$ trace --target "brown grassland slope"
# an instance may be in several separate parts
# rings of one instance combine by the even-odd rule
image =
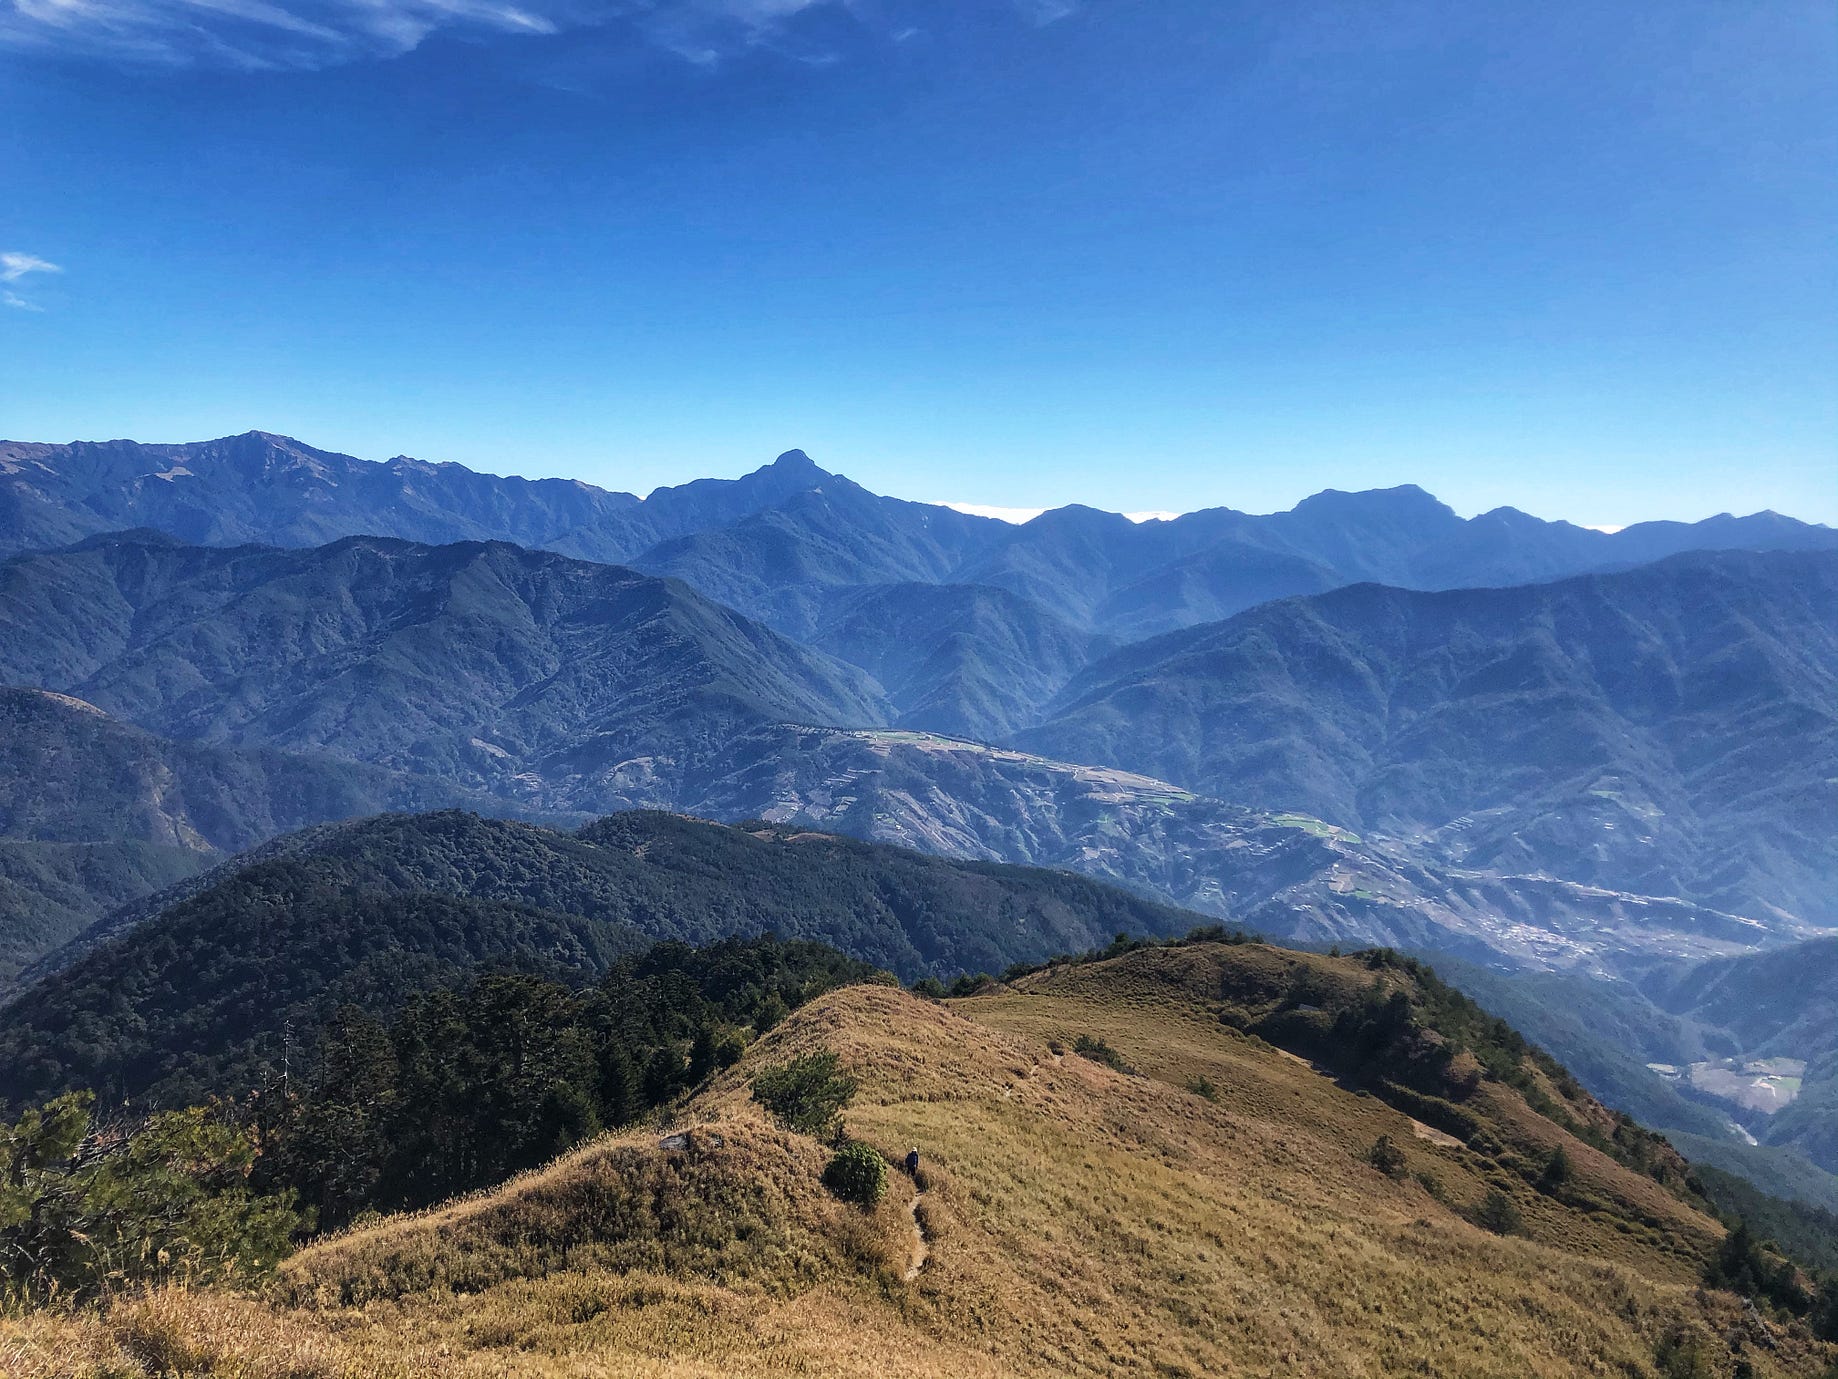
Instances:
[[[352,1230],[302,1250],[261,1298],[169,1290],[89,1316],[0,1322],[0,1371],[26,1378],[182,1374],[317,1379],[338,1375],[573,1376],[1209,1376],[1499,1376],[1816,1375],[1832,1357],[1795,1327],[1765,1322],[1695,1280],[1723,1231],[1682,1196],[1537,1115],[1512,1086],[1480,1079],[1461,1093],[1476,1149],[1260,1038],[1301,973],[1328,1000],[1410,978],[1256,945],[1193,944],[1044,970],[984,995],[936,1004],[881,985],[846,988],[807,1006],[679,1111],[685,1147],[661,1149],[656,1131],[603,1139],[487,1194]],[[817,1183],[828,1150],[776,1126],[747,1094],[751,1073],[818,1048],[835,1051],[861,1084],[844,1117],[848,1132],[895,1157],[916,1143],[924,1156],[918,1194],[900,1173],[873,1212],[839,1204]],[[1516,1204],[1520,1231],[1500,1236],[1465,1219],[1494,1190]],[[1527,1170],[1561,1146],[1571,1170],[1559,1187]],[[1576,1125],[1607,1113],[1550,1086]],[[1368,1161],[1381,1134],[1403,1150],[1389,1174]]]

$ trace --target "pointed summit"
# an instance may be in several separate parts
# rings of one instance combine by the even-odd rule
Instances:
[[[782,453],[766,468],[777,474],[808,474],[813,476],[828,477],[827,473],[817,466],[803,450],[795,448]]]
[[[817,487],[838,477],[820,467],[801,449],[791,449],[782,453],[773,461],[734,481],[738,490],[752,495],[755,499],[776,502],[793,495]]]
[[[818,466],[802,449],[794,448],[781,453],[769,464],[763,466],[737,481],[758,493],[771,494],[774,501],[821,486],[840,477]]]

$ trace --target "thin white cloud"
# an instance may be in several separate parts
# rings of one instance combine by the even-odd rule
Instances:
[[[0,252],[0,282],[13,283],[34,272],[57,273],[64,271],[60,266],[33,255],[19,252]]]
[[[354,61],[398,56],[418,46],[430,33],[445,28],[508,34],[550,34],[564,26],[563,12],[579,8],[570,0],[537,0],[537,4],[556,13],[490,0],[0,0],[0,47],[67,53],[124,63],[245,69],[317,69]],[[635,8],[642,0],[607,0],[605,18]]]
[[[0,252],[0,283],[11,284],[18,283],[32,274],[57,274],[63,271],[62,267],[32,254],[15,251]],[[43,312],[42,306],[9,287],[0,291],[0,303],[9,308],[31,312]]]
[[[884,14],[855,0],[501,0],[0,0],[0,48],[73,54],[120,63],[239,68],[312,70],[357,61],[388,59],[409,52],[437,31],[511,35],[547,35],[626,22],[645,41],[697,65],[713,66],[739,51],[777,47],[773,38],[799,15],[818,9],[841,11],[884,37],[904,36],[906,15]],[[1077,8],[1070,0],[981,0],[1038,24],[1055,21]],[[781,49],[787,58],[824,66],[834,55]],[[894,9],[920,11],[920,5],[896,2]]]

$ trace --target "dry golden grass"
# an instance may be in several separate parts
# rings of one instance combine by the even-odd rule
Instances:
[[[1078,1375],[1491,1376],[1652,1375],[1659,1338],[1679,1326],[1700,1338],[1716,1375],[1733,1371],[1725,1336],[1745,1325],[1733,1300],[1698,1293],[1690,1281],[1718,1229],[1684,1204],[1532,1115],[1512,1094],[1489,1088],[1478,1107],[1508,1144],[1565,1144],[1594,1212],[1555,1205],[1514,1179],[1531,1238],[1495,1238],[1456,1214],[1503,1176],[1476,1152],[1416,1139],[1407,1118],[1218,1021],[1201,998],[1211,961],[1280,964],[1264,950],[1151,950],[1103,964],[1040,974],[1002,992],[937,1006],[882,986],[839,991],[802,1011],[684,1109],[691,1149],[662,1152],[651,1135],[599,1141],[492,1193],[333,1238],[296,1256],[269,1302],[174,1291],[83,1320],[0,1323],[0,1365],[24,1378],[153,1375],[155,1349],[174,1373],[312,1379],[393,1374],[514,1377],[884,1375],[920,1379]],[[825,1151],[770,1124],[746,1094],[748,1072],[818,1045],[836,1050],[863,1085],[846,1118],[852,1133],[894,1155],[921,1146],[926,1266],[906,1282],[910,1195],[900,1178],[873,1214],[838,1205],[816,1184]],[[1744,1352],[1760,1376],[1815,1373],[1821,1356],[1804,1336],[1781,1331],[1778,1350]],[[1381,1132],[1403,1147],[1411,1174],[1434,1175],[1439,1196],[1370,1168],[1364,1155]],[[1050,1050],[1084,1033],[1112,1043],[1139,1075]],[[1218,1089],[1211,1101],[1184,1090],[1198,1076]]]

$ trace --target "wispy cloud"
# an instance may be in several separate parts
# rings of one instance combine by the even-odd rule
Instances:
[[[437,32],[514,35],[547,35],[626,22],[647,41],[698,65],[716,65],[736,51],[772,45],[776,35],[805,11],[832,10],[870,26],[886,23],[889,36],[904,26],[862,0],[0,0],[0,47],[78,55],[124,63],[241,68],[246,70],[311,69],[400,56]],[[1040,24],[1072,12],[1073,0],[982,0]],[[786,54],[810,62],[810,54]]]
[[[13,283],[34,272],[55,273],[63,271],[60,266],[30,254],[10,251],[0,253],[0,282]]]
[[[0,252],[0,283],[9,284],[17,283],[33,274],[57,274],[63,271],[60,266],[31,254],[14,251]],[[43,307],[9,287],[0,291],[0,304],[13,309],[35,312],[43,311]]]

